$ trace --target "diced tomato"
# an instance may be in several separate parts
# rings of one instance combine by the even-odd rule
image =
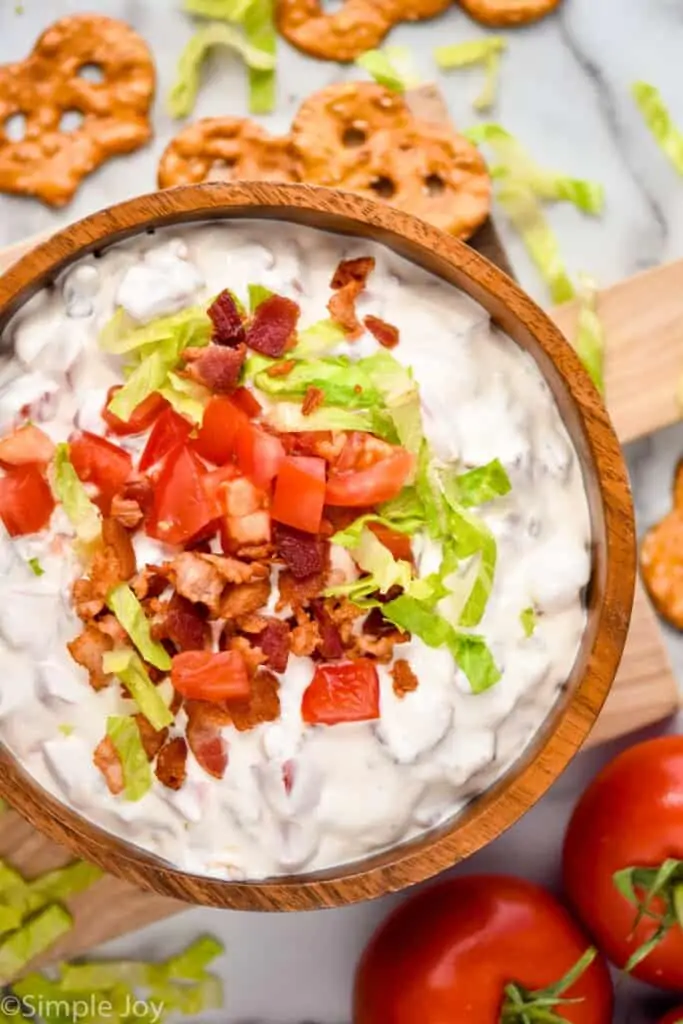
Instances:
[[[10,469],[0,480],[0,517],[9,533],[13,536],[38,532],[47,526],[55,504],[50,488],[37,466],[27,465]]]
[[[414,468],[414,456],[404,449],[395,446],[391,454],[365,469],[331,472],[327,484],[325,502],[331,505],[352,506],[362,506],[373,505],[392,499],[400,492]]]
[[[155,392],[149,395],[135,408],[127,421],[122,420],[108,409],[108,405],[117,393],[121,390],[120,386],[114,386],[109,389],[101,414],[102,418],[112,432],[119,435],[125,435],[141,433],[148,429],[155,420],[168,405],[167,401],[159,393]]]
[[[249,515],[267,506],[268,498],[266,492],[257,487],[246,477],[235,471],[235,477],[223,488],[224,506],[224,511],[228,516],[241,517]]]
[[[175,689],[186,698],[202,700],[216,703],[228,700],[246,700],[250,695],[250,682],[246,664],[242,655],[239,651],[230,650],[218,653],[206,651],[185,651],[172,658],[171,681]]]
[[[227,396],[216,396],[209,401],[204,412],[203,422],[199,430],[197,438],[192,441],[192,446],[199,455],[211,462],[221,466],[234,455],[236,437],[242,426],[249,423],[248,415]]]
[[[160,462],[171,450],[186,443],[192,429],[192,424],[169,407],[158,416],[151,431],[139,462],[139,468],[142,473]]]
[[[154,506],[146,527],[148,534],[160,540],[173,544],[182,544],[198,534],[215,518],[214,510],[204,487],[205,467],[199,458],[188,446],[178,448],[167,457],[156,485]]]
[[[6,467],[31,464],[44,465],[50,461],[54,453],[55,447],[54,443],[44,431],[32,424],[26,424],[19,427],[10,434],[0,440],[0,464]]]
[[[372,720],[379,718],[379,682],[375,665],[367,659],[358,659],[350,661],[332,664],[321,664],[316,669],[312,681],[304,693],[302,701],[302,717],[306,723],[332,725],[344,722]]]
[[[259,415],[262,410],[262,407],[255,395],[248,389],[244,387],[239,387],[231,394],[231,401],[246,414],[249,418],[253,418]]]
[[[325,498],[326,462],[322,459],[303,456],[288,456],[283,459],[276,481],[271,512],[273,519],[306,532],[315,533],[319,532]]]
[[[242,472],[257,486],[265,490],[277,474],[285,455],[284,448],[279,439],[260,428],[247,422],[240,430],[235,441],[235,451],[237,463]]]
[[[226,503],[225,490],[227,485],[240,475],[234,464],[229,463],[207,472],[203,475],[203,484],[205,492],[213,510],[213,514],[217,518],[226,512]]]
[[[132,470],[132,455],[103,438],[87,432],[74,434],[69,441],[69,455],[75,470],[81,481],[96,485],[105,498],[109,498],[119,491],[130,477]]]
[[[410,536],[390,528],[381,523],[369,523],[368,527],[396,559],[408,561],[412,561],[413,556]]]

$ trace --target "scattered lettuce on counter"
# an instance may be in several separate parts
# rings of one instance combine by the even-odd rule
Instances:
[[[495,103],[497,98],[502,54],[507,48],[507,41],[503,37],[491,35],[480,39],[437,47],[433,53],[438,67],[442,70],[451,70],[482,63],[486,72],[485,84],[481,92],[473,103],[474,108],[481,111],[490,109]]]
[[[35,957],[46,950],[71,928],[73,924],[72,916],[59,904],[52,904],[33,916],[24,924],[0,942],[0,984],[5,984],[13,978]]]
[[[390,90],[401,93],[420,84],[420,79],[415,67],[411,51],[407,46],[389,45],[381,49],[368,50],[356,59],[356,65],[367,71],[377,83]]]
[[[580,278],[579,301],[579,311],[576,335],[574,343],[577,352],[600,394],[604,396],[605,392],[604,367],[606,343],[604,327],[598,313],[598,300],[597,287],[594,281],[585,275]]]
[[[133,650],[120,649],[104,653],[103,659],[103,670],[116,676],[129,690],[140,711],[155,729],[159,730],[172,724],[174,717],[151,680],[141,660]]]
[[[656,87],[643,81],[637,81],[632,86],[632,95],[644,119],[646,124],[660,148],[667,157],[679,174],[683,176],[683,133],[675,125],[664,102],[660,92]]]
[[[274,110],[276,103],[276,71],[277,35],[275,27],[274,0],[251,0],[244,13],[243,22],[247,43],[258,52],[272,58],[272,67],[263,69],[248,64],[249,98],[249,109],[251,114],[265,114]]]
[[[141,740],[140,731],[134,717],[108,716],[106,732],[118,754],[122,765],[124,782],[124,795],[127,800],[134,802],[142,798],[152,786],[152,775],[150,765]]]
[[[222,20],[235,23],[241,23],[249,6],[253,3],[253,0],[183,0],[183,10],[191,15],[212,20]]]
[[[163,671],[170,671],[171,665],[171,659],[163,645],[152,639],[150,629],[150,624],[138,599],[128,584],[120,583],[111,590],[107,596],[107,605],[139,651],[145,661]]]
[[[3,886],[0,892],[0,903],[18,910],[22,918],[56,902],[62,902],[87,889],[104,875],[102,870],[85,861],[74,861],[66,866],[46,873],[28,882],[18,876],[17,881],[8,886]]]
[[[57,500],[61,503],[68,518],[75,530],[77,538],[86,545],[91,544],[101,536],[101,515],[97,507],[90,499],[69,458],[69,447],[67,443],[61,443],[56,446],[52,470],[52,489]]]

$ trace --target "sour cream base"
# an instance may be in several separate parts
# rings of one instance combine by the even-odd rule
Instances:
[[[104,433],[100,412],[109,387],[121,381],[119,363],[98,350],[97,335],[119,304],[141,324],[214,295],[227,286],[241,296],[254,281],[300,303],[302,327],[325,317],[331,273],[341,259],[373,254],[377,265],[357,308],[398,326],[401,340],[393,355],[413,370],[421,392],[425,433],[442,463],[477,466],[498,457],[510,476],[512,492],[477,510],[497,539],[498,561],[494,586],[480,628],[503,675],[492,689],[475,696],[447,650],[430,648],[416,637],[399,649],[419,679],[418,689],[398,698],[387,667],[379,666],[381,718],[376,722],[309,727],[301,721],[301,699],[314,671],[310,659],[292,658],[280,681],[281,718],[244,733],[225,727],[230,762],[223,780],[211,779],[189,755],[187,783],[176,793],[158,783],[135,804],[111,795],[91,758],[109,715],[134,711],[115,685],[96,693],[89,685],[86,671],[72,661],[65,646],[82,628],[69,602],[71,582],[81,571],[68,546],[54,542],[74,532],[58,507],[45,534],[0,540],[0,737],[39,783],[89,820],[187,871],[234,879],[250,879],[334,867],[403,841],[453,815],[503,773],[519,755],[549,713],[574,663],[587,618],[581,595],[590,575],[590,520],[579,462],[548,387],[532,359],[490,323],[485,311],[465,295],[379,246],[291,225],[254,221],[194,226],[142,236],[70,268],[56,286],[35,296],[9,325],[17,351],[16,380],[0,390],[0,431],[5,432],[26,412],[56,441],[66,440],[74,427]],[[413,543],[420,576],[439,566],[439,546],[424,535]],[[163,546],[139,533],[135,540],[139,565],[169,557]],[[527,638],[518,615],[529,606],[539,612],[535,632]],[[367,333],[347,351],[360,356],[375,353],[378,343]],[[282,786],[282,762],[294,758],[297,766],[291,793]],[[37,578],[27,563],[37,557],[45,573]]]

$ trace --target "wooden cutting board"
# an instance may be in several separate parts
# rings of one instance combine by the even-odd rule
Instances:
[[[683,368],[683,263],[653,271],[610,289],[601,296],[601,311],[607,327],[609,352],[607,381],[608,404],[621,441],[626,442],[679,418],[673,396],[673,383]],[[637,590],[632,625],[616,683],[589,742],[595,744],[660,720],[678,709],[678,690],[663,645],[659,625],[641,588]],[[89,890],[75,898],[70,905],[75,918],[75,927],[44,959],[70,958],[100,943],[185,909],[185,904],[143,891],[107,875]],[[28,877],[66,863],[71,855],[46,839],[12,811],[0,818],[0,856],[9,860]],[[411,94],[411,105],[422,118],[443,123],[448,118],[442,98],[434,87],[425,86]],[[494,227],[490,220],[471,242],[484,255],[510,273],[509,264]],[[39,240],[35,239],[0,250],[0,273]],[[571,337],[576,311],[570,306],[552,312],[559,326]]]

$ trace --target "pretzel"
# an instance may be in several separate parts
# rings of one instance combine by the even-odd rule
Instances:
[[[403,97],[380,85],[369,82],[342,82],[323,88],[304,101],[296,115],[291,128],[292,143],[297,153],[301,176],[306,180],[325,185],[341,185],[357,162],[360,148],[378,131],[386,129],[402,129],[412,123],[413,117]]]
[[[676,467],[673,489],[673,508],[663,519],[646,533],[641,546],[640,557],[641,576],[655,607],[661,616],[677,629],[683,630],[683,459]]]
[[[543,18],[557,7],[562,0],[459,0],[460,6],[473,18],[483,24],[492,27],[503,27],[527,24]]]
[[[0,67],[0,191],[36,196],[49,205],[61,206],[70,200],[82,179],[111,156],[136,150],[152,135],[147,113],[154,93],[155,75],[151,54],[143,40],[126,23],[98,15],[76,15],[58,20],[41,35],[26,60]],[[7,133],[7,120],[20,113],[25,119],[24,138],[15,142]],[[72,132],[60,127],[63,115],[78,111],[84,120]],[[101,69],[103,81],[91,81],[79,73],[84,67],[94,65]]]
[[[294,46],[312,56],[327,60],[349,63],[366,51],[377,47],[390,29],[398,22],[428,18],[442,12],[451,4],[452,0],[345,0],[341,9],[325,14],[320,0],[278,0],[276,12],[278,27],[282,35]]]
[[[176,135],[162,154],[158,170],[158,184],[160,188],[201,182],[206,180],[229,179],[283,181],[296,181],[294,153],[289,137],[279,138],[271,137],[254,122],[247,119],[226,118],[206,118],[187,126]]]

